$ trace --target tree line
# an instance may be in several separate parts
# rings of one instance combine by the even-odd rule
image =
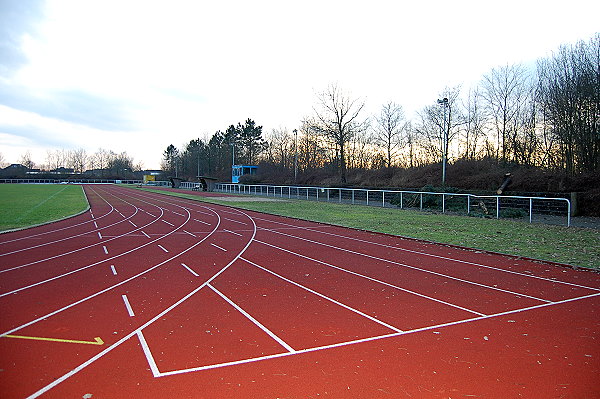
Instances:
[[[84,148],[68,150],[64,149],[47,150],[46,154],[45,163],[37,165],[33,161],[29,150],[20,156],[19,163],[29,169],[40,169],[40,172],[45,171],[49,172],[59,170],[62,168],[72,169],[74,174],[82,174],[85,172],[91,176],[103,178],[133,178],[133,173],[144,169],[141,163],[135,163],[133,157],[129,156],[126,152],[116,153],[110,150],[100,148],[95,153],[88,153]],[[4,160],[0,153],[0,162]]]
[[[600,170],[600,33],[589,40],[562,46],[550,56],[538,60],[534,69],[520,64],[500,66],[486,73],[477,86],[464,91],[461,86],[443,88],[439,94],[439,99],[421,109],[412,120],[407,119],[401,105],[391,101],[383,105],[377,115],[366,115],[364,99],[352,96],[334,83],[318,94],[312,111],[292,132],[285,128],[274,129],[264,135],[261,127],[251,119],[217,132],[209,140],[193,139],[180,150],[172,144],[164,151],[162,169],[174,176],[189,177],[203,175],[228,176],[232,163],[245,164],[267,163],[279,167],[287,178],[296,171],[301,173],[318,168],[330,168],[337,171],[340,182],[345,183],[347,168],[369,168],[412,167],[441,162],[444,157],[450,162],[487,158],[503,163],[563,170],[573,173]]]

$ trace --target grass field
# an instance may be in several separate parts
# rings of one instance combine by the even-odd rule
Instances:
[[[388,208],[383,208],[297,200],[255,202],[214,200],[213,198],[148,189],[149,190],[183,197],[280,215],[328,223],[343,226],[462,246],[484,250],[596,269],[600,269],[600,234],[598,230],[525,223],[507,220],[485,219],[471,217],[426,213]]]
[[[22,184],[0,184],[0,231],[21,228],[57,220],[73,215],[85,210],[89,206],[80,185],[44,185]]]

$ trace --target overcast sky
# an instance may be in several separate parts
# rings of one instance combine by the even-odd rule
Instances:
[[[170,143],[179,147],[195,138],[208,138],[216,131],[251,117],[267,132],[275,128],[297,129],[302,118],[311,114],[316,94],[334,82],[353,96],[365,98],[368,113],[376,113],[384,102],[393,101],[403,106],[409,119],[420,109],[435,102],[444,87],[462,84],[465,91],[493,67],[521,62],[530,63],[555,51],[559,45],[591,38],[599,29],[600,2],[593,0],[420,1],[338,0],[267,1],[179,0],[0,0],[0,151],[6,162],[16,163],[28,149],[35,163],[45,163],[46,150],[84,148],[91,153],[100,148],[127,152],[146,168],[158,168],[163,151]]]

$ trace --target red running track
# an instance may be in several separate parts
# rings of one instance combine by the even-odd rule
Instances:
[[[574,270],[560,266],[235,209],[109,185],[84,186],[92,210],[64,221],[0,236],[0,398],[318,398],[448,398],[467,397],[588,398],[599,397],[600,276],[595,272]]]

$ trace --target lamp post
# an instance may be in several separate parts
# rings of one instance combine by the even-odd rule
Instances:
[[[200,174],[200,138],[198,138],[197,145],[197,175],[199,178]]]
[[[444,107],[443,114],[444,119],[442,125],[443,132],[442,147],[442,186],[445,186],[446,178],[447,148],[448,150],[448,131],[446,117],[447,110],[449,106],[449,102],[448,98],[437,99],[438,104]]]
[[[297,133],[298,133],[297,129],[294,129],[293,131],[295,135],[295,145],[294,164],[294,183],[296,183],[297,179],[297,166],[298,168],[297,161]]]

